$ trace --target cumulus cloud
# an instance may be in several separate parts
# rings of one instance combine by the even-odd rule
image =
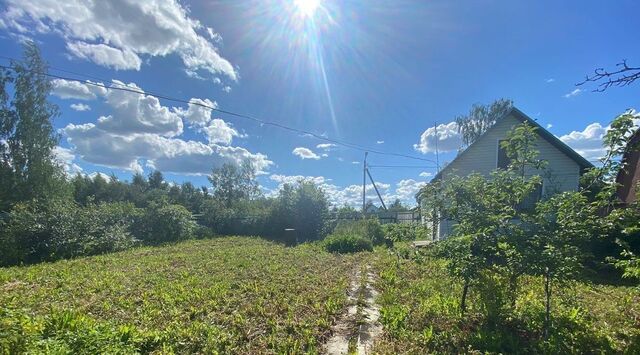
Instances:
[[[454,151],[460,148],[462,144],[461,136],[458,131],[458,127],[455,121],[445,124],[441,124],[436,127],[431,127],[424,131],[421,136],[419,144],[414,144],[414,149],[424,154],[435,152],[436,144],[439,151],[442,152]]]
[[[240,133],[221,119],[211,119],[210,113],[194,108],[193,104],[186,108],[170,108],[161,104],[157,98],[144,94],[144,90],[131,82],[125,85],[136,92],[119,91],[109,88],[101,95],[110,113],[100,117],[94,122],[83,124],[69,124],[62,131],[78,156],[88,162],[103,166],[133,171],[142,171],[143,165],[166,172],[199,175],[209,173],[212,168],[227,163],[239,164],[244,160],[251,160],[259,173],[263,173],[272,163],[266,155],[250,152],[244,148],[230,146],[234,137],[243,137]],[[208,143],[177,138],[183,133],[183,118],[205,134]],[[113,85],[124,86],[124,83],[114,81]],[[210,104],[214,104],[207,100],[199,100]]]
[[[587,159],[592,161],[604,157],[606,150],[603,146],[603,139],[605,135],[610,128],[610,126],[604,126],[597,121],[586,126],[584,130],[580,131],[573,131],[570,133],[559,137],[563,142]],[[634,116],[633,123],[636,128],[640,127],[640,115],[634,110],[628,111]]]
[[[422,181],[418,181],[411,179],[402,180],[396,184],[395,197],[399,199],[404,202],[411,201],[415,202],[415,196],[422,187],[426,185],[426,182]]]
[[[432,177],[434,175],[430,172],[422,172],[418,175],[421,177],[426,178]]]
[[[211,119],[212,109],[218,108],[217,102],[206,99],[193,98],[189,100],[190,104],[186,110],[182,108],[174,108],[174,111],[193,125],[203,126],[207,124]]]
[[[210,172],[213,167],[220,166],[226,163],[239,164],[246,159],[250,160],[259,172],[266,169],[273,163],[263,154],[254,154],[243,148],[206,144],[196,141],[164,137],[160,135],[147,133],[121,134],[106,131],[91,123],[80,125],[71,124],[63,129],[63,133],[67,136],[69,143],[75,147],[75,152],[85,160],[94,164],[127,170],[136,170],[141,160],[145,160],[148,166],[161,171],[182,174],[202,175]]]
[[[59,146],[55,146],[53,150],[54,159],[63,169],[68,176],[71,176],[76,174],[82,172],[82,168],[74,162],[76,157],[72,150],[70,149]]]
[[[317,160],[321,158],[321,157],[308,148],[302,147],[297,147],[292,151],[293,155],[297,156],[304,160],[305,159],[310,159]]]
[[[104,96],[108,90],[104,87],[102,87],[103,83],[95,83],[102,86],[98,86],[82,83],[82,82],[59,79],[54,79],[52,82],[53,89],[52,90],[52,95],[56,96],[63,99],[93,100],[100,96]],[[94,82],[88,81],[86,83],[92,83]]]
[[[76,111],[88,111],[92,108],[89,105],[81,103],[75,103],[70,105],[70,108]]]
[[[572,131],[571,133],[561,136],[560,139],[588,160],[595,160],[604,156],[606,152],[602,145],[603,138],[609,128],[603,126],[599,123],[595,122],[590,124],[583,131]]]
[[[281,184],[295,184],[301,182],[301,181],[306,182],[312,182],[319,185],[323,184],[331,180],[326,178],[322,176],[312,176],[292,175],[273,174],[269,176],[270,180],[271,180]]]
[[[213,119],[209,124],[209,125],[201,129],[205,134],[209,143],[217,144],[216,143],[227,145],[231,144],[233,137],[244,137],[244,135],[241,135],[237,130],[221,119]]]
[[[573,97],[578,95],[583,91],[579,88],[577,88],[564,95],[565,98],[568,98]]]
[[[142,61],[138,55],[129,49],[122,49],[116,48],[103,44],[90,44],[82,42],[72,42],[67,44],[67,48],[71,53],[77,57],[89,60],[99,65],[112,68],[118,70],[140,70]]]
[[[162,105],[156,97],[142,94],[145,92],[134,83],[125,84],[114,79],[112,86],[125,86],[138,92],[133,92],[118,90],[108,90],[105,96],[107,104],[112,108],[112,114],[100,117],[96,125],[101,129],[114,133],[126,134],[137,133],[152,133],[170,137],[182,134],[183,130],[183,123],[181,117],[177,113]]]
[[[551,83],[555,82],[555,79],[553,78],[549,78],[544,81],[547,83]]]
[[[321,143],[316,146],[316,148],[326,150],[324,151],[328,151],[334,148],[338,146],[336,144],[328,143]]]
[[[183,118],[193,127],[199,131],[204,133],[209,143],[227,145],[231,144],[234,137],[247,137],[240,133],[228,123],[221,119],[212,119],[212,110],[218,107],[216,102],[206,99],[192,98],[187,109],[181,108],[174,108],[174,112]]]
[[[346,186],[340,186],[333,183],[331,179],[321,176],[286,175],[278,174],[272,174],[269,179],[279,184],[276,189],[265,189],[271,196],[276,195],[285,183],[294,185],[302,181],[307,182],[312,182],[319,186],[325,193],[331,206],[341,206],[346,205],[357,207],[361,205],[362,201],[362,184],[354,184]],[[384,182],[376,181],[376,185],[384,201],[388,204],[392,202],[396,199],[400,199],[404,204],[411,205],[415,205],[415,194],[427,183],[409,179],[399,181],[394,185]],[[365,199],[378,202],[378,197],[375,191],[373,184],[365,184]]]
[[[222,73],[233,80],[237,80],[237,75],[231,63],[219,55],[217,48],[204,36],[216,39],[214,31],[205,28],[199,21],[190,17],[189,11],[178,2],[173,0],[140,1],[120,0],[111,1],[55,0],[7,0],[0,18],[2,26],[23,35],[33,32],[58,34],[66,41],[69,52],[75,56],[93,61],[98,64],[119,69],[139,69],[142,62],[140,56],[166,56],[172,54],[178,55],[186,68],[192,71],[205,70],[214,75]]]
[[[376,144],[383,144],[386,142],[383,140],[380,140],[376,141]]]

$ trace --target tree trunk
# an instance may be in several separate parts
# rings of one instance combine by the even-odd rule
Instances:
[[[464,316],[466,309],[466,300],[468,292],[469,284],[469,280],[465,278],[464,283],[463,289],[460,306],[461,312],[461,316],[465,317]]]
[[[549,339],[549,333],[551,325],[550,310],[551,312],[551,277],[550,272],[548,266],[545,270],[545,289],[546,307],[545,311],[544,334],[544,339],[547,340]]]

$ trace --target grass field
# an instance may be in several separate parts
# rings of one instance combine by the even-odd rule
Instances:
[[[388,253],[376,251],[375,266],[381,276],[377,286],[380,290],[381,320],[385,329],[385,335],[378,341],[376,350],[381,353],[578,353],[640,353],[640,290],[635,287],[602,285],[578,282],[572,282],[562,288],[556,288],[552,311],[554,330],[548,342],[543,341],[542,333],[544,312],[543,285],[541,278],[526,277],[521,281],[519,294],[514,311],[506,314],[504,318],[492,322],[483,316],[486,305],[479,304],[478,292],[495,292],[494,288],[472,288],[470,292],[469,309],[465,317],[460,317],[459,300],[462,288],[460,282],[450,278],[446,272],[444,260],[426,258],[420,263],[402,259],[399,265],[396,257]]]
[[[331,324],[344,307],[348,279],[358,256],[334,256],[312,246],[287,248],[256,238],[230,237],[210,240],[190,241],[166,247],[144,248],[108,255],[22,267],[0,269],[0,348],[4,354],[27,351],[37,353],[128,353],[132,352],[189,353],[283,353],[316,352],[329,334]]]
[[[185,353],[318,353],[331,334],[331,327],[347,307],[347,290],[354,271],[369,267],[376,276],[383,333],[375,343],[374,352],[387,354],[406,353],[640,353],[640,293],[636,287],[597,285],[575,282],[556,292],[553,311],[555,331],[549,342],[543,342],[541,332],[544,308],[541,281],[535,278],[524,278],[514,311],[494,324],[484,316],[486,306],[479,303],[478,288],[471,289],[468,312],[463,319],[459,311],[460,284],[446,274],[443,260],[426,258],[421,262],[399,259],[383,247],[373,252],[343,256],[326,253],[319,246],[309,245],[287,248],[261,239],[244,237],[227,237],[218,239],[189,241],[169,246],[142,248],[108,255],[22,267],[0,268],[0,353]]]

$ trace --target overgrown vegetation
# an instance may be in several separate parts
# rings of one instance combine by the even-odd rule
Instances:
[[[229,237],[210,240],[190,241],[163,247],[146,247],[108,255],[22,267],[0,268],[0,353],[67,353],[82,354],[105,353],[291,353],[316,352],[329,334],[330,325],[345,305],[349,274],[357,261],[355,257],[332,255],[310,245],[288,248],[256,238]]]
[[[580,281],[568,281],[554,292],[554,305],[552,312],[553,326],[546,341],[542,331],[545,320],[544,278],[535,276],[524,276],[519,279],[519,291],[516,296],[515,305],[506,317],[497,322],[490,312],[494,310],[486,301],[499,296],[507,287],[501,279],[489,278],[470,291],[465,314],[460,313],[459,300],[464,284],[460,279],[451,276],[447,269],[447,260],[423,253],[416,259],[402,259],[399,265],[395,255],[379,250],[373,259],[380,278],[376,287],[382,291],[379,301],[381,308],[381,320],[386,333],[376,344],[375,352],[393,354],[442,353],[637,353],[640,349],[640,295],[634,287],[626,286],[599,285]]]
[[[336,253],[353,253],[363,251],[373,251],[373,245],[370,239],[356,234],[333,234],[324,239],[323,244],[324,248],[329,252]]]
[[[421,240],[431,240],[432,237],[428,228],[424,225],[413,223],[391,223],[383,225],[384,237],[391,244],[398,242]]]
[[[332,233],[324,240],[323,244],[326,250],[330,252],[347,253],[351,253],[361,251],[371,251],[374,245],[381,245],[384,241],[384,233],[382,227],[377,219],[363,219],[352,221],[341,221],[337,224]]]
[[[460,285],[456,310],[460,317],[473,321],[473,314],[468,314],[471,296],[482,314],[482,325],[493,331],[502,327],[517,327],[512,322],[519,317],[518,303],[524,294],[531,293],[532,280],[542,280],[543,293],[535,293],[543,310],[541,319],[535,322],[526,321],[526,326],[537,325],[535,333],[542,335],[530,352],[582,352],[592,346],[607,352],[611,346],[605,338],[591,339],[585,338],[573,343],[561,337],[586,337],[590,331],[577,329],[563,318],[562,307],[579,307],[562,296],[575,281],[586,274],[585,265],[593,264],[592,249],[594,240],[614,238],[624,248],[622,254],[600,259],[599,263],[614,262],[629,278],[637,274],[637,250],[633,250],[639,236],[637,227],[640,215],[637,202],[623,209],[618,208],[615,177],[625,164],[619,159],[623,152],[638,148],[629,146],[629,140],[634,130],[632,113],[627,112],[614,120],[603,141],[609,152],[601,167],[592,169],[585,177],[584,188],[579,191],[543,196],[543,201],[531,200],[545,173],[545,162],[538,159],[535,129],[526,124],[515,127],[502,144],[510,161],[508,168],[496,170],[486,177],[476,173],[463,177],[451,176],[428,185],[421,194],[428,211],[438,211],[430,217],[450,220],[455,224],[448,239],[436,245],[432,253],[447,261],[440,266]],[[484,351],[513,352],[520,340],[501,334],[483,334],[490,337],[496,336],[496,347],[484,348],[492,343],[479,343]],[[637,351],[637,343],[632,342],[631,350]],[[526,328],[522,332],[533,333],[534,329]],[[560,314],[553,308],[560,307]]]

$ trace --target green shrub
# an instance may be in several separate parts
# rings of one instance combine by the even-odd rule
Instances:
[[[135,244],[135,240],[129,232],[133,217],[125,204],[105,204],[93,205],[83,208],[68,200],[59,200],[41,201],[35,200],[25,203],[17,204],[10,212],[8,218],[3,223],[0,239],[0,265],[7,265],[41,262],[87,255],[92,255],[126,249]]]
[[[385,243],[383,228],[377,219],[362,219],[364,220],[348,221],[342,221],[338,223],[333,232],[336,235],[353,235],[368,239],[375,245],[379,245]]]
[[[427,227],[417,224],[406,224],[394,223],[392,224],[386,224],[383,226],[384,236],[385,239],[394,242],[411,241],[418,240],[428,240],[432,238]]]
[[[353,253],[361,251],[373,251],[373,245],[370,239],[358,235],[350,234],[334,234],[326,238],[323,243],[325,248],[328,252],[347,253]]]
[[[143,231],[142,237],[145,242],[153,244],[184,240],[193,236],[196,226],[191,214],[186,208],[180,205],[158,204],[151,204],[145,211],[144,219],[142,225]]]

